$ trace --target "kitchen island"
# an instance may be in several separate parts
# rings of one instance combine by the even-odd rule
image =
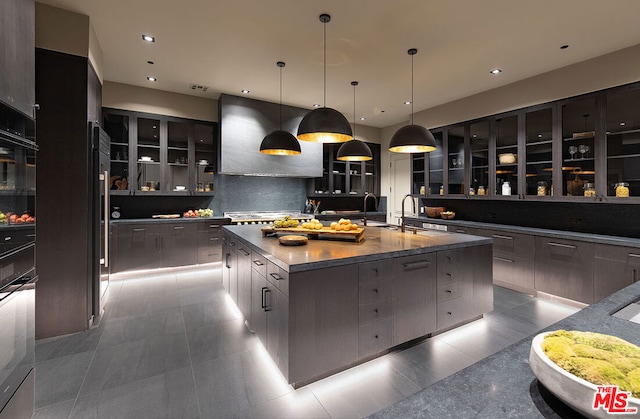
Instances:
[[[287,381],[296,388],[386,353],[394,347],[425,338],[475,319],[492,310],[493,302],[492,273],[492,239],[463,234],[432,231],[405,232],[384,228],[366,228],[364,241],[357,242],[334,239],[309,240],[307,245],[294,247],[280,245],[277,237],[263,236],[260,225],[233,225],[224,227],[223,256],[223,284],[243,314],[250,329],[256,333]]]

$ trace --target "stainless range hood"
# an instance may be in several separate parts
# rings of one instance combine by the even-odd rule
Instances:
[[[260,153],[260,145],[264,137],[274,130],[279,128],[279,115],[280,109],[278,104],[223,94],[219,99],[220,142],[219,165],[219,173],[233,175],[266,176],[295,177],[301,178],[322,176],[322,144],[316,143],[301,142],[302,153],[298,155],[284,156],[271,155]],[[282,106],[282,129],[296,134],[299,123],[308,110],[289,106]]]

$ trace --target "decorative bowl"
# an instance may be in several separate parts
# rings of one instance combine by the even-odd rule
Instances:
[[[530,366],[537,378],[550,392],[577,411],[588,417],[595,418],[612,418],[611,414],[601,408],[597,409],[593,409],[594,399],[595,395],[598,390],[598,386],[592,383],[570,373],[559,366],[546,355],[542,348],[542,343],[546,335],[553,332],[544,332],[535,336],[532,342],[529,359]],[[640,413],[640,399],[629,397],[627,400],[627,408],[636,408]]]
[[[499,164],[515,164],[517,161],[517,154],[511,153],[504,153],[498,155]]]
[[[440,218],[441,214],[441,213],[445,211],[445,207],[429,207],[427,206],[425,210],[426,210],[427,216],[431,218]]]
[[[451,211],[445,211],[440,214],[442,219],[449,220],[451,220],[455,218],[455,212]]]

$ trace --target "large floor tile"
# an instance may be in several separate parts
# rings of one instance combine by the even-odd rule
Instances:
[[[35,386],[36,390],[35,407],[38,408],[65,401],[76,397],[86,375],[90,364],[94,355],[94,351],[87,351],[66,356],[54,358],[37,363],[35,369]]]
[[[87,331],[64,336],[40,340],[36,342],[36,362],[46,361],[50,359],[96,350],[104,329],[102,328],[95,328]]]
[[[332,418],[323,407],[311,390],[304,388],[286,394],[275,399],[253,405],[249,408],[228,414],[228,417],[232,418],[243,419],[251,418],[260,419],[275,419]],[[219,417],[226,417],[222,415]]]
[[[187,336],[191,358],[191,361],[195,364],[229,355],[243,352],[254,348],[260,344],[259,339],[249,331],[245,325],[243,320],[231,320],[210,325],[187,328]]]
[[[70,417],[82,419],[124,419],[201,418],[200,414],[191,369],[187,367],[108,389],[79,397]]]
[[[48,405],[40,408],[35,409],[32,419],[67,419],[71,413],[73,407],[75,403],[75,397],[72,399]]]
[[[222,292],[220,292],[212,297],[206,302],[184,305],[182,309],[185,323],[187,330],[203,326],[209,326],[214,324],[236,320],[242,320],[243,318],[237,307],[230,297]]]
[[[420,387],[396,370],[386,358],[379,358],[322,380],[308,386],[329,414],[335,418],[356,418],[363,417],[379,410],[388,405],[403,399],[420,390]]]

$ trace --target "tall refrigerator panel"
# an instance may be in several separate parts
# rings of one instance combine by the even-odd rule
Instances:
[[[93,151],[92,156],[93,191],[92,196],[92,214],[90,218],[92,223],[93,253],[89,289],[89,321],[95,325],[100,321],[109,292],[110,262],[110,226],[109,222],[110,156],[110,137],[98,124],[90,124]]]

